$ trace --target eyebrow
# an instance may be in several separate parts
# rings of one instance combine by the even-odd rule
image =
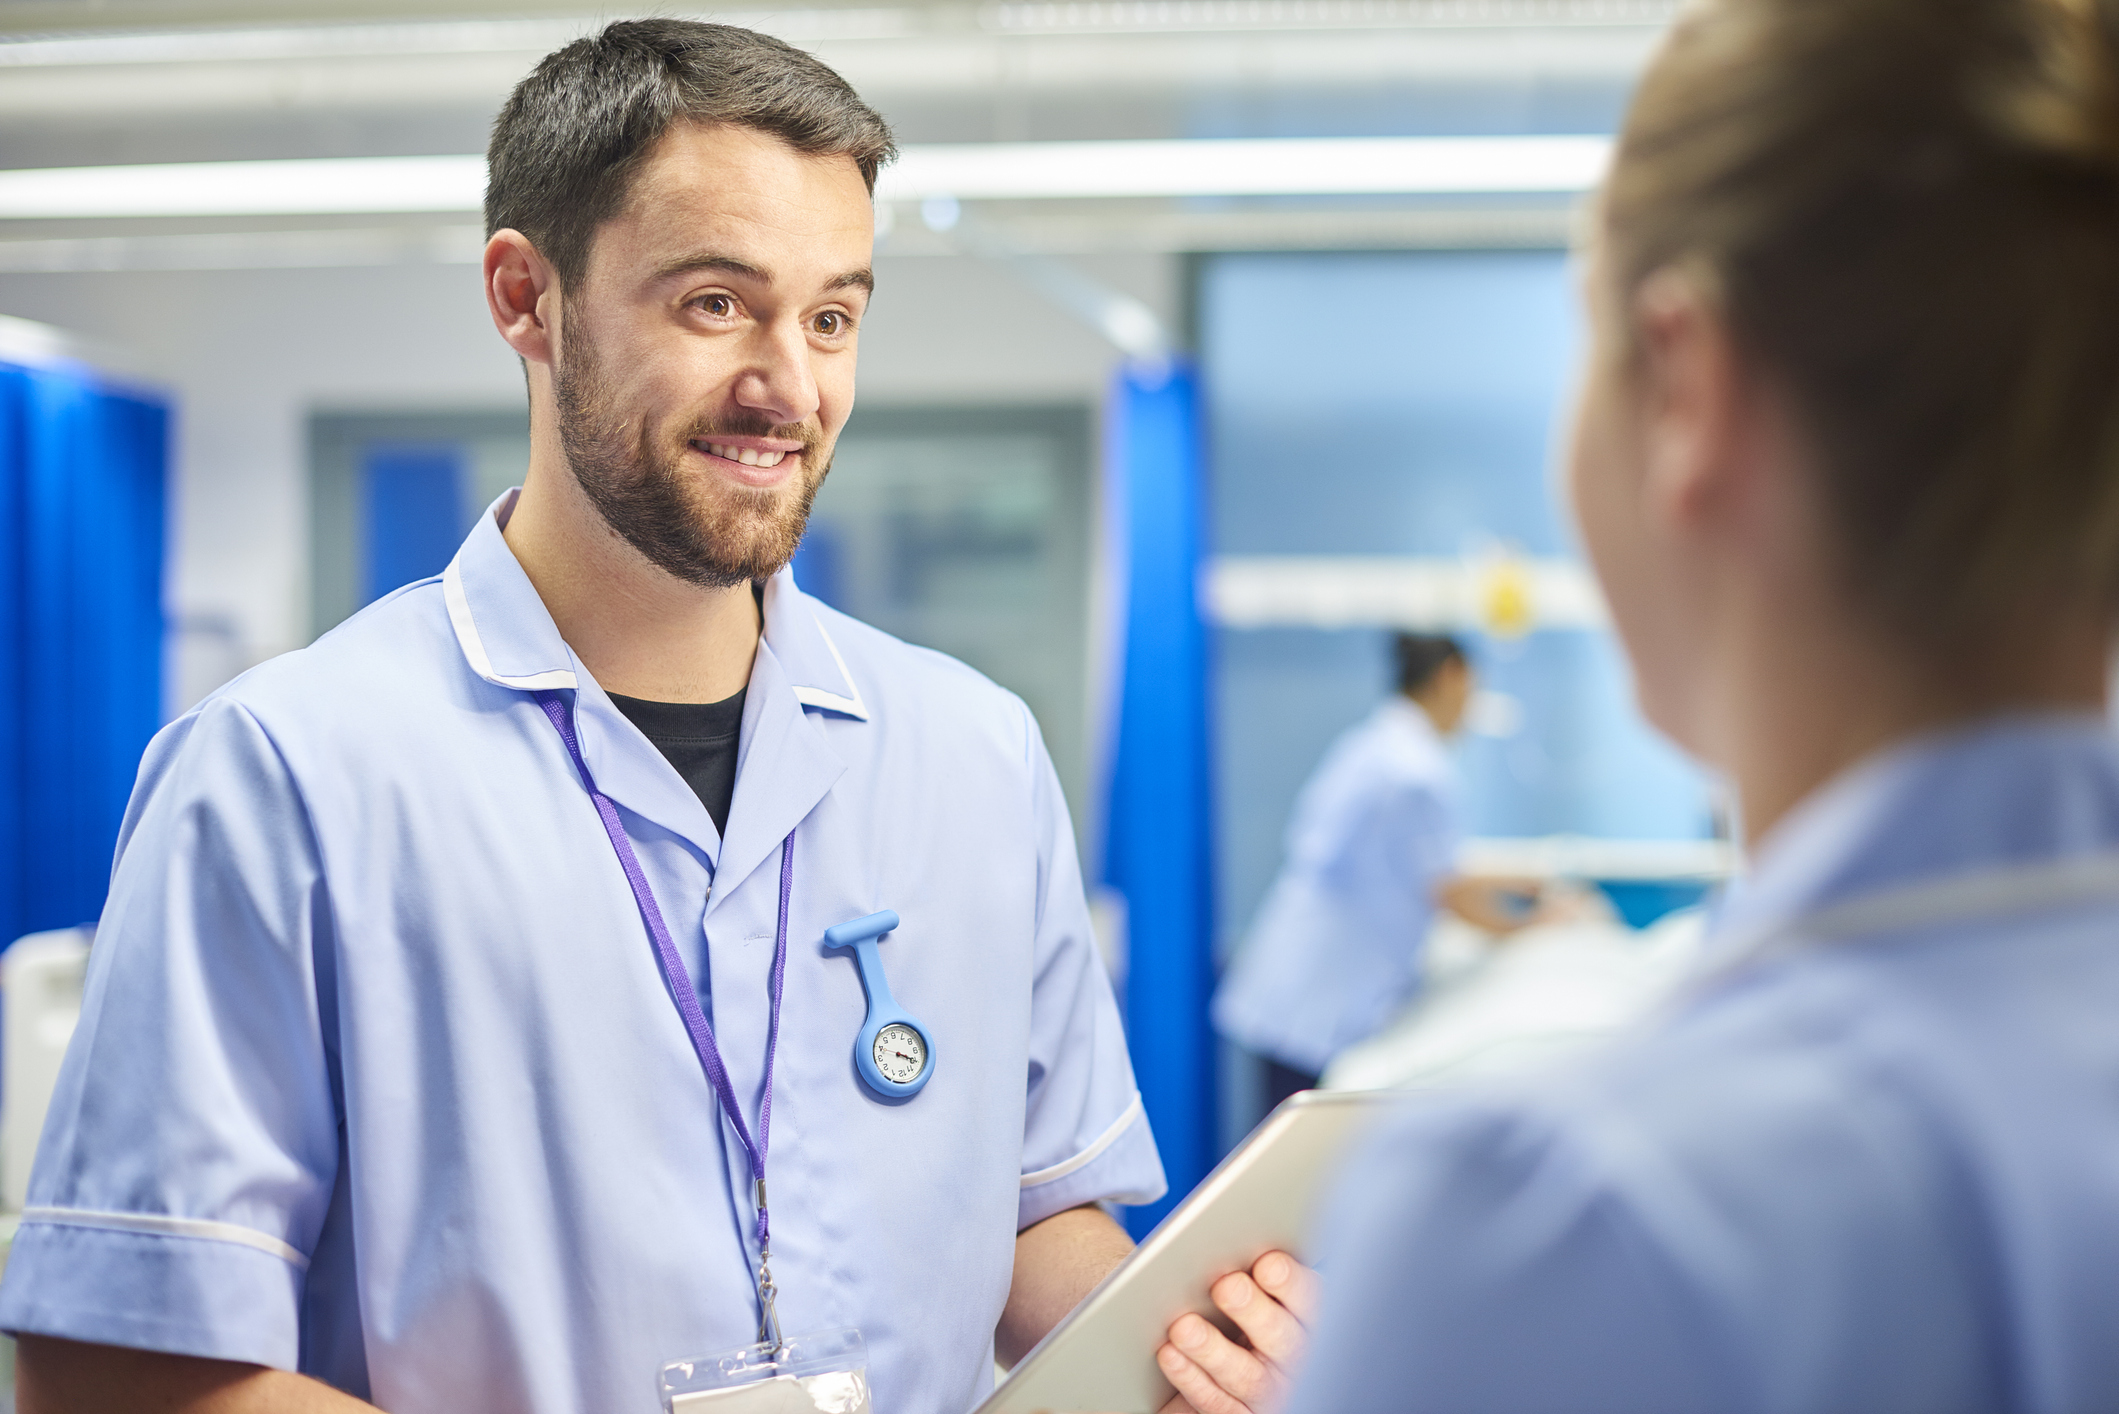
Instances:
[[[733,257],[704,252],[690,254],[673,259],[658,269],[655,277],[658,282],[682,275],[708,271],[720,272],[766,285],[773,283],[768,272]]]
[[[655,277],[658,283],[678,276],[710,271],[722,273],[770,287],[774,280],[769,272],[737,258],[710,253],[696,253],[674,259],[660,268]],[[872,295],[875,285],[872,269],[865,267],[840,274],[826,283],[825,289],[833,291],[856,287]]]

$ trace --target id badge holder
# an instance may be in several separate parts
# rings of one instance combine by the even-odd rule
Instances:
[[[865,1344],[857,1328],[844,1327],[785,1338],[777,1344],[766,1342],[711,1357],[667,1363],[660,1372],[659,1389],[665,1414],[872,1414],[866,1367]]]

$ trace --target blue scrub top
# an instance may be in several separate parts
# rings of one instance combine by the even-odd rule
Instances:
[[[2119,743],[2095,718],[2008,719],[1894,749],[1842,775],[1784,819],[1714,922],[1711,970],[1661,1019],[1577,1070],[1412,1107],[1392,1120],[1343,1181],[1324,1248],[1328,1296],[1294,1414],[1414,1406],[1453,1411],[1906,1411],[2079,1411],[2119,1409]]]
[[[1374,1033],[1418,991],[1424,945],[1435,911],[1434,887],[1453,870],[1459,840],[1456,782],[1447,750],[1421,706],[1396,695],[1335,741],[1299,796],[1287,833],[1285,862],[1213,1001],[1216,1030],[1240,1045],[1298,1070],[1319,1073],[1336,1053]]]
[[[959,1414],[985,1391],[1018,1228],[1091,1200],[1149,1201],[1165,1186],[1090,927],[1066,807],[1035,723],[1020,700],[948,657],[901,643],[803,596],[785,571],[767,584],[726,840],[671,765],[613,706],[568,648],[501,536],[512,493],[479,521],[444,576],[406,587],[317,642],[251,671],[158,735],[142,766],[90,964],[84,1011],[57,1088],[0,1298],[0,1328],[303,1370],[399,1413],[647,1414],[661,1364],[750,1344],[758,1323],[748,1165],[695,1058],[617,859],[535,689],[570,690],[585,758],[621,814],[700,994],[753,1129],[760,1097],[782,837],[795,832],[794,880],[768,1167],[779,1314],[788,1333],[850,1324],[865,1333],[877,1408]],[[888,908],[904,920],[879,946],[891,988],[935,1039],[934,1077],[917,1098],[892,1104],[865,1088],[851,1057],[866,1005],[852,955],[822,946],[826,927]]]

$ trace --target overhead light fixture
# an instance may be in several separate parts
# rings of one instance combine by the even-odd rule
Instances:
[[[177,163],[0,171],[0,218],[45,219],[455,212],[480,209],[485,182],[485,160],[476,155]]]
[[[881,177],[877,197],[885,201],[1428,194],[1573,193],[1595,186],[1609,161],[1610,139],[1591,136],[1438,138],[1233,139],[913,145]],[[160,164],[0,171],[0,219],[66,219],[457,212],[480,210],[486,181],[483,158],[455,155]]]
[[[1162,140],[932,145],[908,147],[878,183],[879,199],[1022,199],[1427,194],[1571,193],[1594,187],[1609,161],[1611,139],[1599,136],[1530,136],[1522,137],[1456,137]]]

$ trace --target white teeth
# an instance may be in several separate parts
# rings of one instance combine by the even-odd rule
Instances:
[[[770,468],[778,465],[787,453],[780,451],[761,451],[750,448],[741,448],[720,444],[709,444],[705,446],[709,454],[746,465]]]

